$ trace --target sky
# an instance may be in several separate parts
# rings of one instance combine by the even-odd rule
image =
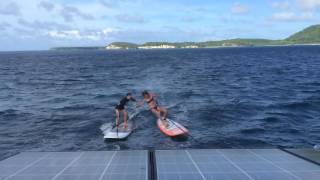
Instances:
[[[60,46],[104,46],[111,42],[120,41],[139,43],[154,41],[181,42],[186,41],[203,41],[239,38],[254,38],[283,39],[311,25],[320,24],[320,0],[7,0],[0,2],[0,51],[33,50],[43,50]]]

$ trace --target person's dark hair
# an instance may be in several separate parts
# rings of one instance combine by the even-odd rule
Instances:
[[[129,92],[129,93],[126,94],[126,96],[131,96],[133,94]]]
[[[147,95],[149,95],[149,92],[145,90],[142,92],[142,96]]]

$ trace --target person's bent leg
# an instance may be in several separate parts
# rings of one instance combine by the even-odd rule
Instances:
[[[167,118],[168,113],[167,109],[163,107],[159,107],[160,112],[164,113],[163,114],[163,119],[166,120]]]
[[[163,113],[163,117],[161,119],[166,127],[168,126],[167,116],[168,112],[166,108],[162,107],[158,107],[159,111]]]
[[[161,115],[159,111],[155,109],[150,110],[156,115],[158,119],[161,119]]]
[[[128,126],[128,113],[124,108],[123,112],[124,118],[124,129],[126,130]]]
[[[118,109],[115,109],[116,115],[116,126],[119,126],[120,121],[119,123],[120,119],[120,113]]]

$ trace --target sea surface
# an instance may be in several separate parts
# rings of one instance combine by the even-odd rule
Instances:
[[[0,160],[23,151],[69,151],[92,150],[145,149],[222,148],[261,148],[280,147],[311,148],[320,142],[320,46],[296,46],[292,47],[270,47],[162,50],[72,51],[5,52],[0,52]],[[169,117],[186,126],[190,131],[190,137],[183,139],[172,139],[162,134],[156,126],[156,119],[146,106],[137,110],[131,102],[128,107],[130,114],[136,114],[132,119],[136,125],[136,129],[126,141],[104,141],[101,129],[111,127],[115,120],[114,107],[127,92],[132,92],[136,99],[141,99],[142,90],[148,90],[157,93],[159,103],[169,109]]]

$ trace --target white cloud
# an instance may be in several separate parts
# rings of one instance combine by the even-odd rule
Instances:
[[[249,12],[249,7],[245,5],[238,3],[234,3],[232,7],[231,8],[231,12],[234,14],[244,14]]]
[[[274,20],[284,21],[293,20],[291,19],[295,18],[295,14],[292,12],[281,12],[277,13],[274,13],[272,17]]]
[[[298,2],[299,6],[305,10],[314,10],[318,8],[320,8],[320,0],[298,0]]]
[[[75,40],[87,39],[87,35],[81,35],[79,30],[69,30],[65,31],[52,31],[48,32],[48,35],[51,37],[61,39],[77,39]],[[89,37],[88,39],[90,39]]]
[[[106,29],[98,30],[87,30],[83,31],[77,30],[56,31],[50,31],[45,34],[49,36],[49,37],[57,39],[72,40],[87,40],[98,41],[106,38],[119,32],[119,29],[115,28],[104,28]]]
[[[74,19],[74,17],[79,17],[85,20],[93,20],[94,18],[93,16],[87,13],[85,13],[80,10],[76,7],[70,6],[63,6],[63,7],[60,12],[61,16],[63,17],[66,22],[72,22]]]
[[[273,2],[271,3],[272,7],[278,10],[282,10],[280,12],[276,12],[272,14],[271,20],[278,21],[286,21],[290,22],[303,21],[307,21],[314,20],[316,16],[315,8],[316,9],[320,7],[320,0],[290,0],[292,1],[287,0],[285,1],[279,1]]]
[[[119,7],[120,4],[125,3],[135,3],[136,0],[99,0],[99,3],[104,6],[108,8],[112,8]]]
[[[101,31],[103,33],[101,34],[108,35],[114,33],[116,33],[120,31],[118,28],[106,28]]]
[[[117,15],[115,17],[118,21],[128,23],[145,23],[145,20],[143,16],[137,15],[136,15],[121,14]]]
[[[300,14],[292,12],[277,12],[279,13],[274,13],[272,16],[272,20],[277,21],[301,21],[312,20],[313,18],[313,13],[309,12],[304,12]]]
[[[116,6],[116,3],[114,2],[110,2],[110,0],[99,0],[99,1],[102,5],[106,7],[111,8]]]
[[[202,18],[196,17],[198,18],[191,16],[187,16],[182,18],[181,19],[182,22],[186,22],[189,23],[198,21],[198,20]]]
[[[56,22],[50,21],[40,21],[36,20],[34,21],[30,21],[20,18],[19,18],[17,22],[19,25],[24,27],[29,28],[36,30],[50,30],[55,29],[53,30],[60,29],[58,30],[66,29],[70,29],[70,27],[68,25],[62,24]]]
[[[279,1],[275,2],[272,2],[271,6],[274,8],[281,9],[290,9],[292,4],[293,3],[291,3],[288,1]]]
[[[48,1],[41,1],[38,5],[39,7],[43,8],[48,11],[52,11],[55,7],[56,6],[52,3]]]
[[[10,25],[12,24],[10,24],[6,22],[0,22],[0,31],[3,31],[12,26]]]
[[[8,2],[10,3],[0,6],[0,14],[4,15],[8,15],[17,16],[21,15],[20,5],[19,7],[18,4],[17,4],[13,2]]]

